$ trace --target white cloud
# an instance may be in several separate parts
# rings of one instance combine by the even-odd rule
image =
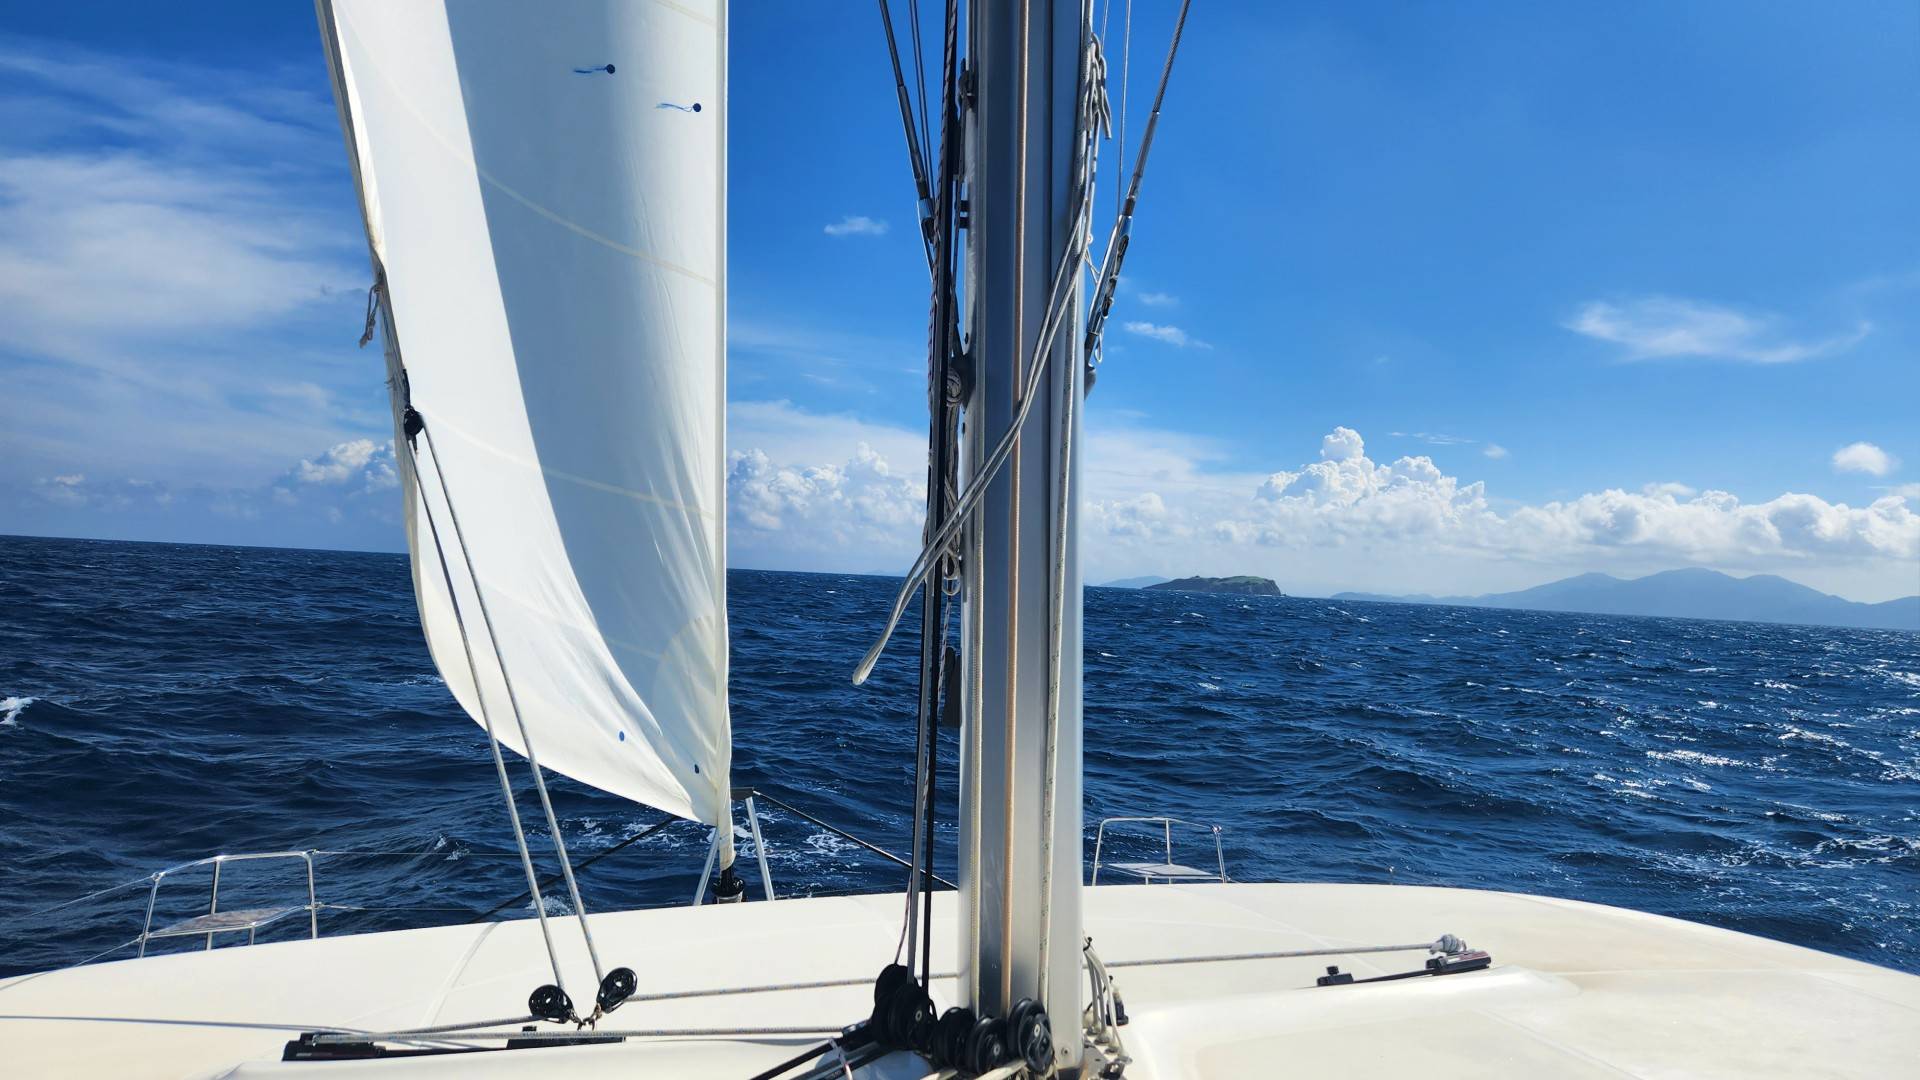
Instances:
[[[1135,298],[1141,303],[1150,307],[1177,307],[1180,302],[1177,296],[1164,292],[1152,291],[1139,293]]]
[[[1168,536],[1172,531],[1167,508],[1161,496],[1153,491],[1104,501],[1088,501],[1084,506],[1088,527],[1112,536],[1149,539]]]
[[[1470,438],[1441,433],[1392,431],[1388,434],[1393,437],[1413,439],[1433,445],[1449,446],[1454,445],[1473,445],[1477,440]]]
[[[1898,490],[1865,506],[1851,506],[1804,493],[1786,493],[1760,503],[1672,482],[1650,484],[1638,492],[1612,489],[1498,511],[1482,483],[1447,474],[1425,455],[1375,461],[1358,431],[1339,426],[1322,439],[1317,460],[1255,478],[1213,471],[1195,459],[1158,466],[1163,480],[1137,479],[1116,499],[1111,478],[1096,474],[1088,482],[1086,523],[1088,574],[1103,578],[1207,566],[1214,572],[1263,572],[1305,591],[1361,587],[1436,592],[1473,592],[1536,583],[1546,576],[1603,568],[1639,573],[1691,564],[1734,570],[1785,572],[1864,594],[1910,589],[1912,561],[1920,556],[1920,491]],[[1133,430],[1126,441],[1136,447],[1166,442]]]
[[[1696,492],[1682,484],[1655,484],[1636,494],[1614,489],[1518,509],[1504,518],[1489,508],[1483,485],[1445,475],[1427,457],[1403,457],[1387,465],[1368,459],[1356,431],[1339,427],[1323,440],[1321,460],[1294,472],[1277,472],[1258,490],[1251,511],[1241,521],[1259,541],[1297,546],[1317,539],[1419,537],[1424,541],[1527,557],[1558,557],[1614,549],[1633,549],[1668,558],[1690,561],[1738,560],[1746,558],[1855,557],[1913,558],[1920,555],[1920,518],[1898,497],[1887,497],[1861,509],[1827,502],[1813,495],[1789,493],[1763,503],[1747,504],[1725,491]]]
[[[0,76],[9,83],[0,118],[0,353],[0,376],[10,400],[9,453],[0,456],[0,483],[30,488],[37,474],[80,471],[94,477],[138,474],[159,467],[172,488],[261,485],[304,451],[384,428],[378,359],[350,345],[367,268],[344,175],[334,105],[306,79],[276,86],[274,76],[183,66],[18,38],[0,42]]]
[[[1859,440],[1834,452],[1831,459],[1832,467],[1838,472],[1864,473],[1878,477],[1886,476],[1897,468],[1898,460],[1875,444]]]
[[[300,484],[340,485],[345,483],[368,465],[378,448],[371,439],[359,439],[337,444],[315,459],[299,461],[292,473],[293,479]]]
[[[917,551],[925,505],[925,437],[900,428],[847,416],[809,413],[783,401],[734,403],[729,411],[728,505],[729,559],[735,565],[842,571],[901,572]]]
[[[1853,331],[1818,340],[1791,340],[1780,333],[1777,316],[1746,314],[1731,308],[1690,300],[1662,297],[1645,297],[1620,304],[1598,301],[1588,302],[1565,324],[1566,328],[1595,339],[1623,346],[1626,359],[1707,358],[1766,364],[1795,362],[1841,351],[1859,342],[1871,332],[1871,324],[1861,322]]]
[[[1208,349],[1212,347],[1207,343],[1192,337],[1181,327],[1142,321],[1127,321],[1122,324],[1125,331],[1131,334],[1155,340],[1180,348],[1191,348]]]
[[[35,493],[48,502],[69,506],[84,506],[88,500],[85,487],[86,477],[82,474],[65,474],[37,481],[34,488]]]
[[[759,448],[730,452],[728,466],[729,529],[734,548],[779,553],[783,567],[821,561],[868,562],[880,556],[903,566],[919,533],[925,505],[925,487],[922,481],[895,473],[890,463],[863,441],[842,463],[814,465],[776,462]]]
[[[838,222],[825,225],[823,231],[827,236],[838,237],[861,235],[872,236],[884,236],[889,230],[889,224],[883,220],[879,220],[862,215],[847,215]]]
[[[1493,443],[1488,443],[1483,447],[1482,452],[1485,457],[1496,460],[1504,459],[1510,456],[1510,451],[1503,446]]]

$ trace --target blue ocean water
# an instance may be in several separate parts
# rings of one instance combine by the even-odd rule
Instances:
[[[1228,871],[1237,879],[1434,883],[1552,894],[1672,914],[1920,972],[1920,637],[1893,632],[1091,589],[1086,600],[1086,818],[1165,812],[1221,825]],[[524,887],[482,732],[457,711],[433,671],[414,616],[405,559],[389,555],[0,538],[0,975],[71,963],[128,941],[142,926],[149,872],[217,852],[321,848],[316,871],[323,934],[465,921],[514,898]],[[737,571],[730,575],[736,784],[753,786],[895,851],[907,847],[914,641],[908,632],[865,689],[846,677],[875,632],[894,584],[882,578]],[[769,858],[782,895],[898,888],[898,868],[776,806],[763,806]],[[700,829],[680,823],[588,867],[580,878],[589,909],[687,902],[706,846]],[[559,780],[556,809],[578,860],[660,820],[656,812]],[[222,906],[305,898],[291,866],[244,864],[227,869]],[[159,894],[156,925],[205,910],[208,878],[175,877]],[[129,887],[42,915],[41,908],[123,882]],[[1208,847],[1176,853],[1205,863]],[[520,901],[500,917],[532,915]]]

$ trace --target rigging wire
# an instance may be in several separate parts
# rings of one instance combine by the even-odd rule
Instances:
[[[657,833],[682,819],[670,816],[583,860],[575,870],[576,875],[601,860]],[[532,897],[525,891],[468,920],[469,924],[481,922],[504,910]],[[557,881],[557,877],[550,876],[541,885],[549,888]]]
[[[758,796],[835,835],[854,843],[903,867],[912,867],[911,863],[897,855],[804,811],[769,794],[763,789],[755,789]],[[933,874],[935,881],[950,888],[957,888],[955,883]]]
[[[1104,324],[1112,306],[1121,268],[1129,245],[1131,224],[1141,190],[1145,169],[1192,0],[1182,0],[1141,142],[1137,152],[1128,190],[1117,212],[1098,278],[1083,346],[1083,356],[1087,358],[1087,378],[1090,385],[1095,371],[1090,361],[1104,332]],[[1125,92],[1123,83],[1123,118]]]
[[[881,635],[856,668],[851,681],[856,685],[864,684],[898,623],[912,594],[976,508],[1010,454],[1034,402],[1039,383],[1046,370],[1045,359],[1066,317],[1071,290],[1066,288],[1085,248],[1071,242],[1056,269],[1050,292],[1046,318],[1023,381],[1021,403],[1014,420],[957,501],[952,516],[921,550],[906,576]],[[1083,236],[1090,209],[1083,198],[1077,208],[1070,236]]]
[[[409,467],[416,478],[416,486],[420,489],[421,503],[463,647],[503,795],[509,811],[516,842],[530,891],[535,899],[535,909],[556,985],[564,991],[565,985],[524,831],[500,746],[481,685],[469,635],[431,504],[419,479],[422,475],[416,446],[412,437],[401,439],[408,447]],[[420,431],[425,432],[424,423],[412,406],[402,372],[401,392],[407,395],[405,428],[410,431],[414,422],[420,422]],[[434,464],[444,500],[448,496],[444,476],[440,474],[436,455]],[[433,449],[429,439],[429,455]]]
[[[958,338],[954,289],[954,242],[958,178],[958,13],[957,0],[944,4],[938,185],[933,226],[933,288],[928,337],[929,474],[927,512],[923,538],[937,531],[949,515],[949,481],[955,471],[956,395],[948,393]],[[916,715],[915,795],[912,849],[914,864],[906,886],[905,914],[900,943],[907,953],[910,971],[917,952],[923,991],[931,974],[932,900],[938,753],[938,715],[943,698],[948,626],[947,595],[943,583],[929,576],[922,592],[922,647]],[[932,118],[923,103],[923,117]]]
[[[929,270],[933,269],[934,252],[931,231],[932,204],[927,170],[912,105],[899,58],[899,51],[887,0],[877,0],[895,83],[896,94],[909,153],[911,170],[916,192],[921,236]]]
[[[924,52],[922,41],[922,22],[919,10],[919,0],[908,0],[908,9],[911,26],[912,50],[915,88],[919,103],[919,130],[923,161],[932,162],[932,145],[929,127],[931,115],[927,106]]]
[[[598,983],[604,983],[606,978],[578,890],[562,833],[555,814],[534,745],[519,706],[511,677],[506,667],[481,584],[475,571],[470,552],[465,544],[458,517],[433,440],[432,431],[423,424],[421,429],[434,465],[457,544],[463,557],[481,616],[522,742],[555,849]],[[476,674],[476,696],[483,697]]]

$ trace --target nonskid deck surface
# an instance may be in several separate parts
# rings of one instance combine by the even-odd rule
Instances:
[[[1292,1073],[1355,1076],[1920,1076],[1920,978],[1802,948],[1642,913],[1515,894],[1399,886],[1209,884],[1098,887],[1085,891],[1086,926],[1123,995],[1131,1023],[1122,1030],[1134,1078]],[[511,1076],[751,1075],[818,1039],[803,1034],[719,1039],[637,1039],[618,1044],[376,1061],[280,1064],[282,1046],[303,1031],[326,1027],[380,1031],[524,1015],[527,992],[552,978],[532,920],[227,948],[104,964],[0,982],[0,1059],[8,1076],[172,1077],[318,1075]],[[631,1002],[602,1025],[623,1030],[816,1027],[825,1034],[864,1017],[872,1002],[866,981],[894,956],[902,904],[898,896],[879,895],[596,914],[591,918],[602,957],[640,973],[641,994],[853,979],[842,987]],[[1419,967],[1419,954],[1151,965],[1129,961],[1429,940],[1451,932],[1495,956],[1488,971],[1369,985],[1315,987],[1328,962],[1363,977]],[[575,1000],[591,998],[591,969],[575,924],[554,922]],[[952,894],[940,894],[936,914],[936,969],[952,972]],[[935,985],[939,1005],[954,1003],[951,980]]]

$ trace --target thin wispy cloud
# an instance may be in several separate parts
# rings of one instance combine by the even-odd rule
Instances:
[[[833,237],[862,236],[884,236],[889,230],[889,224],[885,221],[862,215],[849,215],[834,223],[828,223],[822,230],[827,235]]]
[[[1861,322],[1848,332],[1815,339],[1797,339],[1782,332],[1778,316],[1748,314],[1726,306],[1670,297],[1647,297],[1619,303],[1596,301],[1587,303],[1563,325],[1577,334],[1623,347],[1623,360],[1644,360],[1696,358],[1763,364],[1793,363],[1843,351],[1864,339],[1872,330],[1871,323]]]
[[[1475,444],[1478,440],[1466,437],[1441,433],[1392,431],[1388,434],[1393,437],[1413,439],[1432,445],[1446,446]]]
[[[1143,321],[1129,321],[1122,324],[1123,331],[1133,335],[1157,341],[1180,348],[1211,349],[1211,345],[1190,335],[1181,327],[1168,324],[1159,324]]]
[[[1831,465],[1837,473],[1861,473],[1883,478],[1898,467],[1898,459],[1880,447],[1870,442],[1858,441],[1841,448],[1832,454]]]
[[[1164,308],[1170,308],[1179,306],[1179,298],[1169,293],[1156,291],[1140,292],[1135,298],[1141,303],[1149,307]]]
[[[1480,446],[1484,457],[1495,460],[1501,460],[1510,457],[1510,451],[1505,447],[1493,442],[1485,442],[1474,438],[1442,433],[1389,431],[1391,437],[1411,439],[1435,446]]]
[[[171,485],[226,487],[267,479],[298,453],[385,428],[378,360],[351,347],[368,274],[330,96],[273,78],[91,51],[53,42],[0,38],[0,81],[8,124],[0,125],[0,311],[0,376],[11,400],[10,453],[0,456],[0,487],[45,492],[45,477],[149,475]]]

